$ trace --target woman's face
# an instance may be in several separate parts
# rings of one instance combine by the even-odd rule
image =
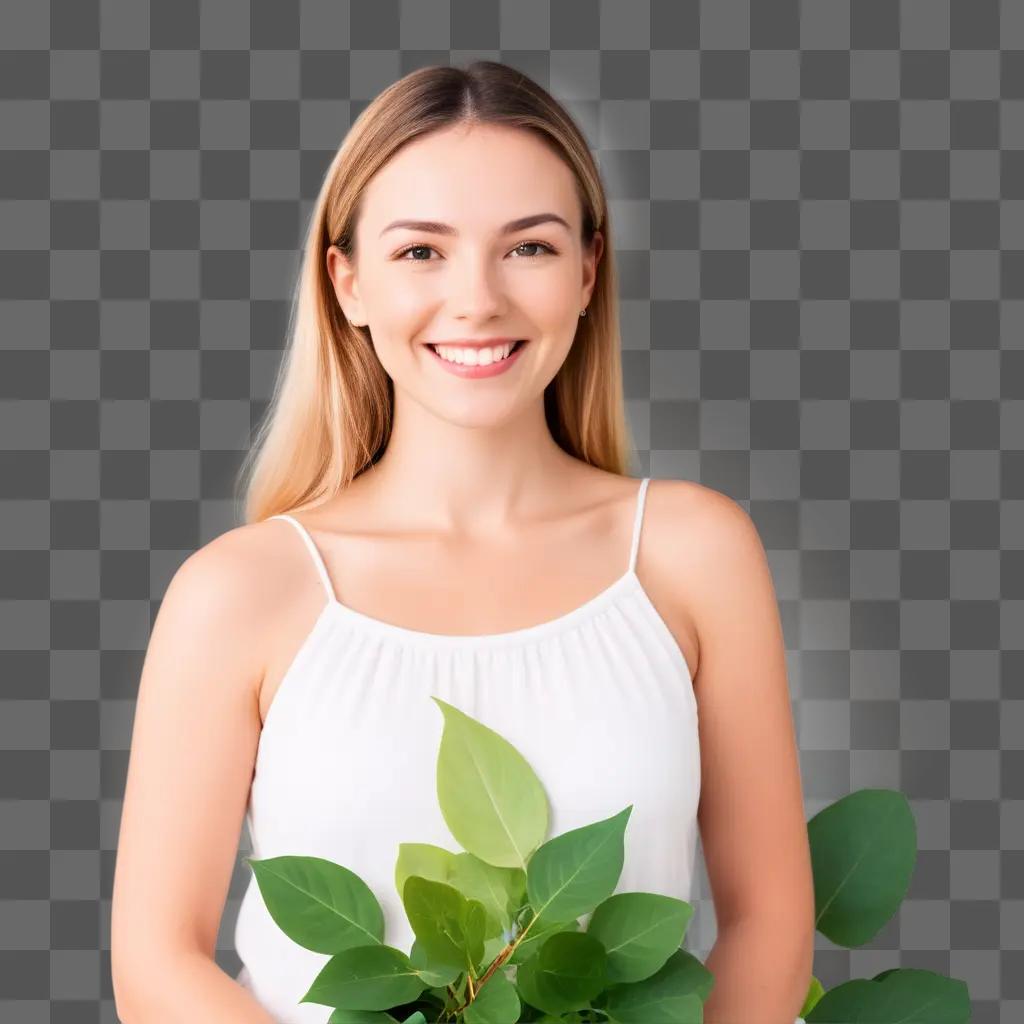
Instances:
[[[423,136],[404,147],[378,172],[366,190],[356,230],[355,266],[351,265],[335,246],[328,251],[328,268],[341,309],[352,323],[368,325],[377,357],[397,387],[439,413],[489,423],[539,398],[568,355],[583,310],[590,299],[603,242],[599,232],[589,252],[581,246],[581,211],[571,170],[529,132],[493,126],[457,127]],[[503,373],[472,379],[449,371],[426,343],[494,338],[528,340]],[[542,214],[551,216],[535,223],[506,228],[512,222]]]

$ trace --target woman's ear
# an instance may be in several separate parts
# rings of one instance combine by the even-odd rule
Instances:
[[[327,272],[332,283],[336,298],[344,315],[353,326],[364,326],[366,321],[358,294],[358,285],[355,264],[335,245],[331,245],[326,252]]]
[[[584,290],[580,308],[585,309],[589,304],[596,281],[596,274],[597,266],[603,253],[604,243],[603,234],[599,231],[595,231],[591,244],[584,252],[584,269],[583,280]]]

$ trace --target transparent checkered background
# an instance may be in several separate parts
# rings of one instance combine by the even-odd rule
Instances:
[[[108,953],[111,881],[139,672],[153,616],[172,573],[188,554],[237,522],[230,489],[278,364],[302,230],[326,166],[355,116],[382,89],[415,66],[488,57],[516,65],[550,88],[578,118],[601,164],[614,212],[630,419],[638,442],[636,474],[695,479],[731,495],[751,511],[769,552],[784,621],[808,817],[856,787],[897,787],[911,799],[921,841],[917,870],[900,914],[864,949],[847,952],[819,936],[814,970],[827,986],[899,965],[931,969],[969,982],[976,1024],[1024,1020],[1024,249],[1024,4],[1016,0],[603,0],[374,0],[366,2],[7,0],[0,6],[0,761],[0,1019],[11,1024],[115,1022]],[[241,965],[230,945],[250,847],[244,833],[219,940],[218,962],[233,975]],[[687,944],[705,957],[716,936],[703,859]]]

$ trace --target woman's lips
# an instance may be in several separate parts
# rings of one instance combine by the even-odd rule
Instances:
[[[528,340],[524,340],[520,345],[511,352],[509,356],[486,365],[470,365],[452,362],[441,357],[429,343],[425,347],[430,351],[430,356],[440,364],[442,368],[456,376],[471,379],[477,379],[498,376],[508,371],[518,360],[528,344]]]

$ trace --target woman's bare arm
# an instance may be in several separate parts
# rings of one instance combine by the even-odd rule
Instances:
[[[698,517],[701,549],[695,608],[701,654],[697,678],[702,774],[698,820],[720,936],[706,964],[717,979],[703,1011],[708,1024],[786,1024],[795,1020],[804,1001],[812,972],[815,925],[813,875],[787,678],[784,637],[768,562],[758,533],[746,510],[727,497],[709,489]]]
[[[263,648],[257,641],[262,594],[252,539],[252,525],[227,532],[193,554],[180,566],[167,589],[152,630],[139,685],[113,883],[111,947],[112,978],[118,1017],[126,1024],[176,1024],[201,1020],[206,1024],[276,1024],[252,995],[214,962],[216,939],[235,862],[261,726],[257,696],[262,673]]]

